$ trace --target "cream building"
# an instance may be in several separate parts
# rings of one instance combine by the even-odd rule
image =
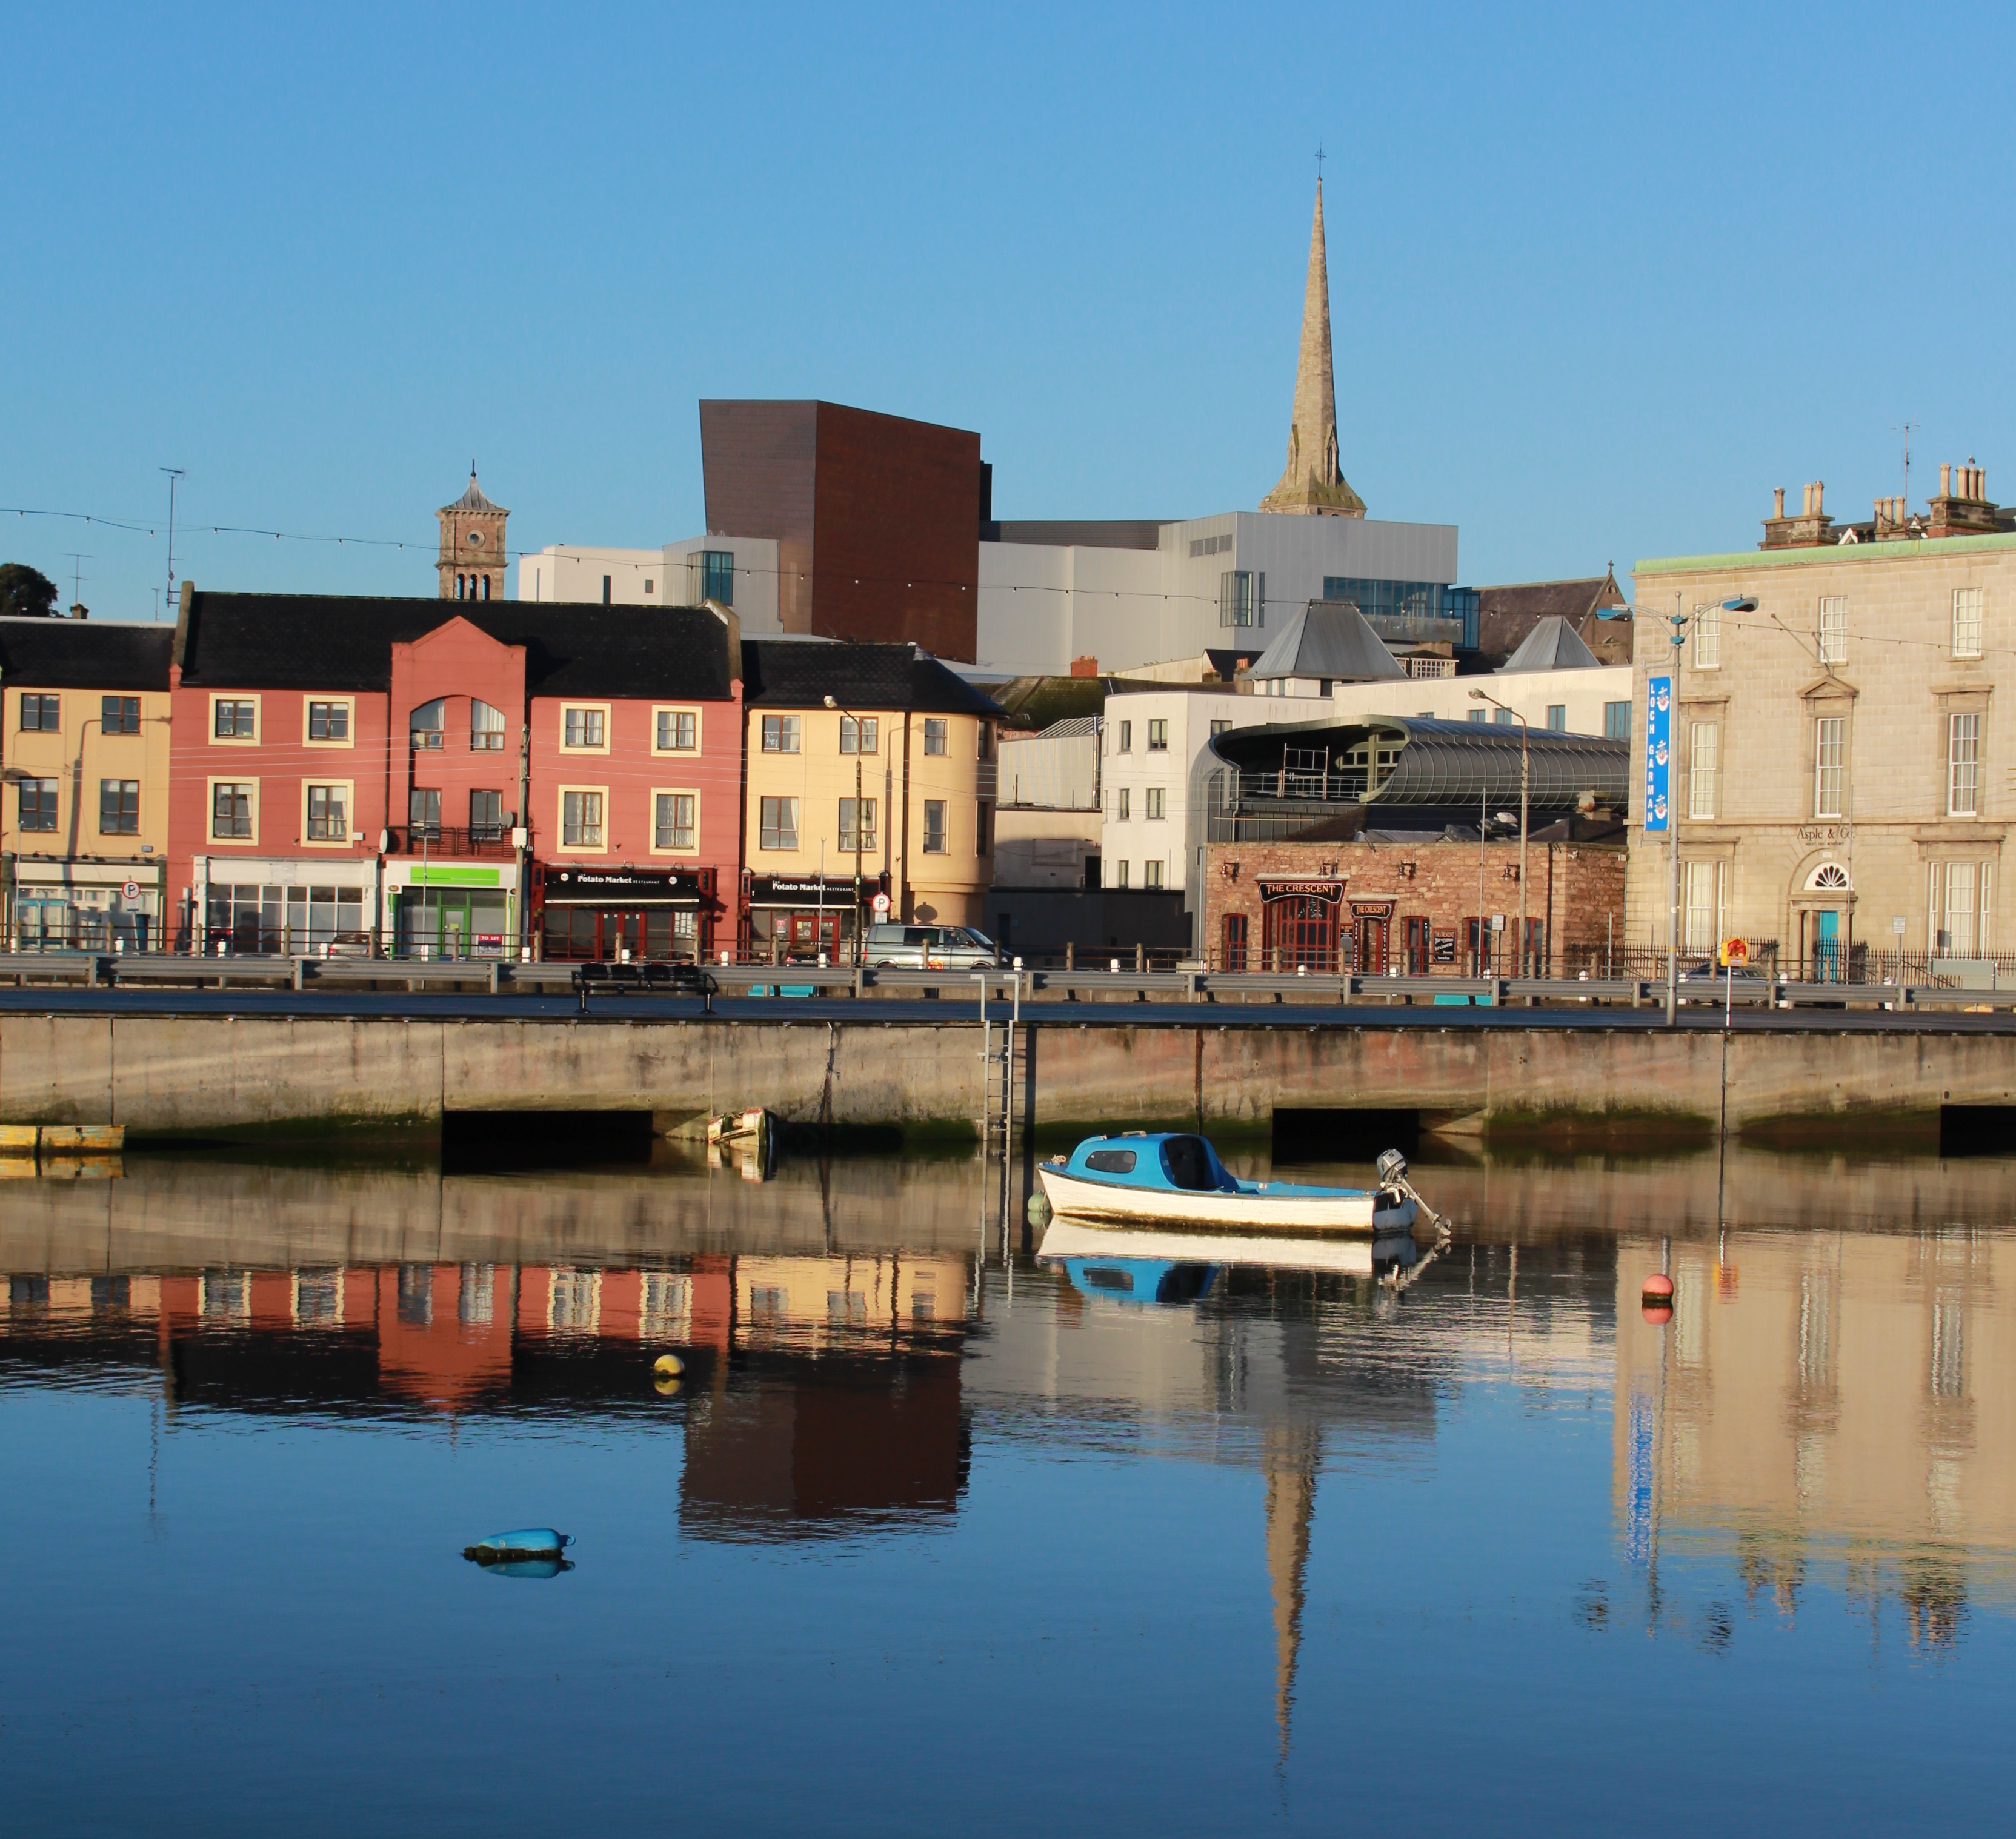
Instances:
[[[994,874],[999,705],[916,646],[790,639],[744,642],[745,752],[743,916],[743,947],[758,957],[844,955],[873,912],[869,904],[879,888],[888,894],[890,920],[978,927]],[[855,908],[858,862],[863,911]]]
[[[1989,980],[2011,934],[1996,905],[2002,851],[2016,805],[2016,707],[1996,693],[2016,613],[2016,534],[1986,498],[1978,470],[1964,468],[1921,519],[1906,517],[1899,500],[1880,501],[1870,523],[1838,531],[1821,511],[1819,488],[1807,488],[1807,513],[1766,520],[1766,546],[1755,552],[1642,561],[1637,565],[1633,790],[1647,785],[1644,711],[1651,682],[1672,677],[1670,799],[1678,837],[1681,950],[1705,955],[1730,936],[1775,950],[1780,973],[1824,977],[1934,972]],[[1670,932],[1668,837],[1647,832],[1634,795],[1626,925],[1633,943],[1665,948]],[[1667,619],[1676,611],[1689,622],[1676,661]]]

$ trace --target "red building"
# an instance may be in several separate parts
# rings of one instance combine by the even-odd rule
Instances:
[[[185,585],[173,650],[169,851],[174,930],[183,948],[302,952],[365,948],[452,955],[513,953],[527,945],[567,957],[704,953],[736,881],[740,861],[740,649],[734,624],[707,610],[205,593]]]

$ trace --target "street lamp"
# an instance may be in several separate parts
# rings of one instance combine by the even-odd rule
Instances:
[[[1679,891],[1677,847],[1679,801],[1675,794],[1672,768],[1677,750],[1677,723],[1669,735],[1668,819],[1669,865],[1669,959],[1665,1020],[1670,1027],[1677,1020],[1677,946],[1679,918]],[[1681,612],[1682,595],[1676,590],[1675,610],[1665,617],[1670,628],[1672,680],[1676,686],[1682,649],[1689,628],[1705,611],[1746,613],[1755,611],[1759,603],[1753,596],[1736,596],[1695,607],[1690,614]],[[1677,711],[1677,692],[1673,702]]]
[[[1529,756],[1528,724],[1525,718],[1480,689],[1473,687],[1469,693],[1470,700],[1488,704],[1518,720],[1521,732],[1519,883],[1520,886],[1517,949],[1518,975],[1527,975],[1527,884],[1529,803]]]
[[[855,820],[854,917],[855,920],[854,960],[857,967],[864,961],[862,898],[864,804],[862,759],[862,732],[861,718],[851,711],[842,710],[833,696],[827,694],[823,698],[826,707],[841,713],[843,721],[851,718],[855,724],[856,790]]]

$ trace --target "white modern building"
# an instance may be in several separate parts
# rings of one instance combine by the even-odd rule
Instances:
[[[1499,671],[1487,674],[1336,684],[1329,705],[1334,714],[1353,719],[1375,714],[1515,724],[1522,716],[1530,728],[1620,740],[1630,738],[1634,675],[1631,665],[1605,666],[1557,617],[1545,620]]]
[[[782,632],[778,612],[778,543],[774,538],[700,536],[645,549],[553,544],[520,558],[517,598],[525,600],[629,605],[695,606],[711,599],[735,610],[745,637],[775,636]]]

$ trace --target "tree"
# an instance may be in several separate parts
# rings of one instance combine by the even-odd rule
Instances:
[[[0,616],[27,617],[54,617],[58,595],[56,584],[31,566],[11,563],[0,566]]]

